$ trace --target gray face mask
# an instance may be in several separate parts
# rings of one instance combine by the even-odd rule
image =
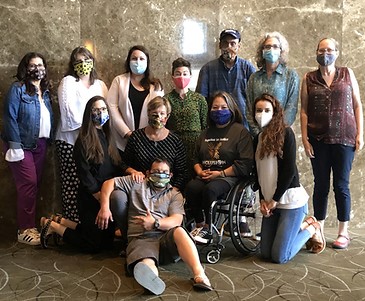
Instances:
[[[316,59],[318,63],[322,66],[327,66],[332,64],[336,59],[335,54],[323,53],[325,54],[318,54]]]

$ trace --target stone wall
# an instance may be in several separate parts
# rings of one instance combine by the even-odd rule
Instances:
[[[201,65],[218,56],[218,35],[223,28],[236,28],[242,32],[242,43],[240,55],[254,62],[255,51],[259,38],[267,31],[279,31],[287,37],[291,48],[289,66],[296,68],[300,76],[316,67],[315,50],[318,40],[323,37],[332,37],[338,40],[341,46],[338,64],[351,67],[356,74],[363,96],[365,76],[364,66],[365,32],[365,24],[362,19],[365,12],[365,2],[358,0],[311,0],[255,1],[227,0],[223,1],[203,0],[190,1],[176,0],[93,1],[89,0],[2,0],[0,4],[0,34],[2,41],[0,52],[0,110],[5,95],[20,60],[26,52],[35,51],[43,53],[47,59],[53,84],[54,108],[57,116],[57,104],[56,93],[58,84],[65,71],[72,48],[81,45],[87,45],[93,49],[97,59],[97,67],[102,79],[109,85],[114,77],[123,72],[123,65],[129,47],[136,44],[143,44],[149,49],[152,60],[152,71],[163,81],[166,91],[171,90],[170,70],[172,61],[179,56],[184,56],[192,62],[195,81]],[[60,206],[57,161],[54,149],[50,147],[38,207],[38,216],[59,210]],[[15,213],[16,195],[10,171],[2,155],[0,161],[0,225],[10,223],[15,232],[16,217]],[[354,163],[351,178],[353,206],[351,227],[365,227],[361,206],[364,202],[364,187],[362,174],[365,170],[363,151],[358,153]],[[303,185],[312,193],[313,179],[309,160],[305,156],[300,137],[299,115],[294,126],[297,135],[298,147],[298,165]],[[328,221],[329,225],[335,226],[336,218],[333,196],[331,195]],[[193,79],[191,87],[196,85]]]

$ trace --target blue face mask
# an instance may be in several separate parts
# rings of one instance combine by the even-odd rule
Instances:
[[[326,53],[322,54],[318,54],[316,60],[317,58],[317,62],[322,66],[326,66],[330,65],[336,60],[336,56],[333,54],[329,54]]]
[[[231,111],[228,109],[224,109],[222,110],[214,110],[210,111],[210,117],[215,124],[218,125],[224,125],[230,122],[232,115]]]
[[[140,75],[144,74],[147,68],[147,60],[142,60],[144,61],[130,61],[130,67],[133,74]]]
[[[264,59],[268,62],[270,63],[274,63],[277,62],[280,57],[281,51],[280,49],[270,49],[268,50],[264,49],[262,54]]]
[[[102,126],[109,120],[109,116],[108,112],[102,112],[98,113],[92,113],[92,120],[96,126]]]

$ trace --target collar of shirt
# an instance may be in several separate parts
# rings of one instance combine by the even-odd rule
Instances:
[[[237,55],[235,59],[234,65],[230,68],[227,67],[225,62],[222,57],[222,54],[219,58],[220,63],[221,62],[225,69],[230,70],[234,68],[237,64],[238,60],[239,57]]]
[[[279,74],[283,74],[284,72],[285,66],[281,64],[279,64],[276,69],[275,72]],[[263,74],[267,73],[266,72],[266,66],[262,66],[264,67],[262,68],[258,71],[260,75]]]

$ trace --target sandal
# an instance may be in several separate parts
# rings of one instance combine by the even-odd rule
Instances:
[[[193,281],[193,287],[196,289],[208,291],[212,291],[213,289],[210,282],[208,278],[205,274],[196,276],[192,279]]]
[[[318,221],[317,220],[314,216],[309,216],[308,218],[304,220],[302,224],[304,224],[303,230],[310,226],[312,224]],[[306,248],[306,250],[311,251],[313,247],[314,243],[311,237],[305,244]]]
[[[347,236],[343,235],[339,234],[341,235],[338,235],[336,240],[332,243],[332,248],[337,249],[344,249],[348,248],[351,239]],[[340,242],[339,239],[340,238],[342,237],[346,239],[344,242]]]
[[[52,218],[47,219],[46,217],[42,217],[41,219],[41,223],[42,229],[41,228],[40,238],[41,244],[44,249],[47,249],[48,247],[48,241],[50,237],[51,237],[53,233],[48,233],[49,228],[51,223],[53,220],[53,216],[50,217]]]
[[[316,222],[312,223],[312,225],[316,230],[314,234],[311,239],[313,244],[311,251],[312,253],[319,254],[324,251],[324,250],[326,246],[326,242],[321,226],[318,222]]]

